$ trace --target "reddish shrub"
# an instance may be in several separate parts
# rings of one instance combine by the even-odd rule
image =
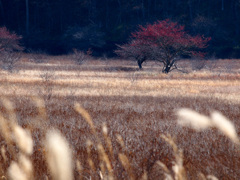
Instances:
[[[21,37],[14,33],[10,33],[7,29],[6,27],[2,27],[1,29],[0,27],[0,52],[5,51],[11,52],[17,50],[23,50],[23,49],[22,45],[21,47],[19,42],[21,38]]]

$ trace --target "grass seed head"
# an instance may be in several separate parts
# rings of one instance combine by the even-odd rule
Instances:
[[[30,160],[25,155],[21,154],[19,157],[19,163],[21,167],[22,171],[23,169],[26,175],[27,175],[28,179],[30,179],[32,174],[32,164]]]
[[[43,99],[35,96],[33,98],[32,96],[33,103],[34,101],[37,107],[38,107],[38,111],[40,116],[41,117],[45,120],[47,120],[47,116],[45,103]]]
[[[211,115],[212,121],[215,127],[219,129],[223,134],[229,138],[235,143],[239,144],[239,141],[238,136],[236,132],[234,124],[221,114],[222,113],[217,112],[213,112]]]
[[[104,123],[102,127],[103,134],[106,135],[108,134],[108,130],[106,124]]]
[[[132,173],[132,168],[128,158],[125,154],[121,153],[119,153],[118,156],[121,163],[124,168],[127,172],[130,179],[133,180],[135,179],[135,176],[133,172]]]
[[[28,177],[27,176],[21,168],[16,162],[12,162],[8,170],[8,173],[9,179],[14,180],[28,180]]]
[[[164,172],[165,180],[173,180],[173,178],[171,174],[171,172],[167,167],[165,164],[160,161],[157,161],[157,165],[161,166],[160,167]]]
[[[125,147],[124,141],[121,135],[118,134],[116,135],[117,141],[121,146],[122,148],[126,148]]]
[[[6,150],[4,146],[2,146],[1,149],[1,154],[3,158],[4,162],[7,162]]]
[[[31,135],[29,131],[25,130],[21,127],[17,125],[14,125],[13,129],[14,133],[15,140],[17,144],[21,151],[29,155],[31,155],[33,151],[33,141]]]
[[[72,163],[72,156],[71,151],[66,140],[65,139],[58,131],[53,130],[48,132],[45,144],[48,165],[54,180],[64,180],[68,179],[69,180],[73,179],[72,170],[73,170]]]
[[[180,109],[177,113],[179,119],[178,120],[178,124],[182,126],[185,126],[190,127],[198,131],[199,131],[203,130],[212,126],[212,123],[208,117],[200,114],[192,110],[188,109]]]
[[[106,153],[102,144],[98,144],[98,150],[102,160],[104,161],[109,172],[110,173],[112,173],[112,166],[108,156]]]
[[[15,107],[13,103],[8,99],[6,98],[2,98],[1,100],[4,106],[8,112],[9,116],[9,120],[13,123],[16,123],[17,121],[17,117],[15,111]]]
[[[9,125],[8,125],[7,121],[0,112],[0,132],[3,136],[5,140],[9,143],[13,140],[12,139],[10,135],[11,134]]]
[[[207,178],[207,180],[218,180],[218,178],[213,175],[208,175]]]
[[[76,162],[77,171],[78,170],[80,174],[83,170],[83,168],[80,161],[78,159]]]
[[[75,109],[86,121],[90,126],[93,133],[94,134],[96,134],[95,126],[94,125],[91,117],[87,111],[78,103],[75,103]]]
[[[164,170],[165,173],[170,174],[171,172],[170,171],[165,164],[160,161],[157,161],[157,165],[160,166],[162,170]]]

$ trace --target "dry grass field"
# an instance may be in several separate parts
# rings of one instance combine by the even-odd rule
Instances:
[[[73,179],[168,179],[214,179],[213,175],[219,179],[240,179],[240,146],[230,140],[214,127],[199,132],[187,127],[180,126],[177,122],[177,111],[182,108],[188,108],[210,117],[213,111],[218,111],[234,123],[238,136],[240,135],[240,67],[239,60],[214,60],[206,62],[204,68],[198,71],[192,71],[199,65],[186,61],[180,63],[178,67],[188,73],[176,71],[166,74],[161,74],[161,67],[154,62],[149,62],[143,65],[143,71],[138,71],[136,63],[131,61],[109,60],[89,60],[81,65],[77,65],[67,57],[50,57],[41,63],[32,63],[26,56],[17,65],[13,73],[0,70],[0,117],[1,133],[0,178],[5,179],[15,179],[11,173],[20,173],[19,177],[27,179],[65,179],[62,177],[58,178],[47,164],[51,150],[45,145],[49,135],[49,130],[56,129],[66,138],[72,153]],[[33,142],[33,149],[31,153],[27,153],[21,147],[15,127],[21,127],[30,132]],[[182,151],[184,172],[176,169]],[[58,161],[64,164],[64,173],[68,168],[64,162],[64,155],[60,154],[62,161]],[[162,135],[171,135],[171,139],[164,139]],[[13,169],[18,165],[20,170]],[[173,139],[176,144],[177,150],[172,141]],[[179,173],[183,176],[173,176]],[[55,143],[55,147],[62,143]]]

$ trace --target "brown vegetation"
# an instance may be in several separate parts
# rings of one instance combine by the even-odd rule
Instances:
[[[183,149],[183,166],[185,170],[180,172],[189,179],[204,179],[204,176],[213,175],[220,179],[238,179],[240,175],[239,169],[240,165],[240,158],[239,147],[223,135],[214,127],[201,132],[197,132],[187,127],[178,126],[176,112],[181,108],[190,108],[202,114],[209,115],[212,111],[216,110],[222,113],[234,123],[239,137],[240,120],[240,96],[239,65],[233,60],[208,61],[204,69],[197,72],[190,72],[191,65],[180,64],[179,67],[184,67],[189,73],[185,74],[177,72],[168,75],[160,73],[156,66],[149,62],[143,71],[135,71],[134,62],[114,60],[110,61],[94,60],[88,61],[82,65],[77,65],[70,61],[62,60],[60,56],[54,63],[47,63],[35,64],[22,59],[23,63],[18,63],[16,73],[0,72],[1,114],[1,124],[7,121],[8,133],[15,133],[14,128],[16,124],[31,132],[33,142],[33,150],[32,155],[27,154],[11,136],[7,140],[1,128],[1,161],[0,172],[2,177],[12,177],[6,173],[11,173],[12,168],[21,167],[23,170],[27,161],[31,160],[34,172],[27,177],[38,179],[55,178],[52,168],[48,169],[46,157],[50,151],[44,146],[45,138],[50,136],[47,132],[54,128],[61,132],[66,139],[72,151],[74,172],[74,179],[112,179],[163,179],[166,174],[166,167],[172,177],[176,173],[173,168],[175,163],[181,156],[180,149]],[[174,149],[173,138],[179,150]],[[16,163],[12,165],[11,161],[19,162],[17,167]],[[172,139],[167,137],[162,134],[171,135]],[[231,66],[232,74],[227,70]],[[209,70],[213,62],[215,65]],[[166,164],[165,171],[162,164]],[[10,123],[15,118],[16,122]]]

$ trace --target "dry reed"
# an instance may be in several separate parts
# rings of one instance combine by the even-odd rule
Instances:
[[[224,74],[220,80],[215,74],[204,74],[204,73],[184,75],[175,74],[168,76],[145,72],[140,72],[133,83],[129,82],[129,74],[123,73],[90,72],[86,71],[79,73],[83,80],[74,79],[70,88],[77,89],[82,88],[76,96],[72,97],[58,95],[65,92],[65,86],[69,85],[68,81],[75,76],[75,71],[68,77],[68,72],[59,71],[59,76],[51,82],[63,91],[58,94],[53,94],[47,102],[36,96],[31,96],[30,100],[22,100],[21,92],[17,100],[13,98],[1,98],[0,128],[1,142],[1,161],[0,165],[1,179],[87,179],[159,179],[160,176],[152,176],[158,173],[153,167],[157,165],[164,173],[164,179],[168,180],[200,179],[235,179],[240,176],[237,170],[239,156],[239,131],[228,118],[218,112],[222,112],[234,119],[239,119],[237,101],[232,101],[240,95],[227,92],[232,99],[225,104],[211,97],[211,90],[216,88],[226,93],[226,87],[235,87],[229,91],[233,92],[239,84],[236,76]],[[16,84],[17,88],[29,83],[30,89],[32,82],[26,76],[23,83],[20,77],[10,76],[11,83]],[[172,114],[177,108],[185,106],[192,109],[177,110],[178,124],[187,128],[181,129],[172,119],[177,118]],[[219,135],[215,135],[215,128],[235,144],[230,143]],[[202,114],[209,113],[208,109],[218,109],[208,116]],[[218,154],[217,150],[222,144],[226,145]],[[191,143],[199,150],[193,152],[194,148],[190,147]],[[38,86],[42,86],[38,77],[36,82]],[[34,120],[40,121],[37,125],[33,125]],[[82,104],[72,102],[74,98]],[[215,141],[220,142],[217,147],[213,142]],[[29,122],[24,119],[28,114]],[[190,96],[196,93],[201,95]],[[183,98],[176,97],[181,94]],[[20,76],[25,76],[22,71]],[[232,166],[228,165],[233,161]],[[202,97],[207,92],[207,96]],[[237,146],[238,151],[234,151]],[[216,170],[216,175],[212,169]],[[227,172],[232,172],[233,176]],[[234,112],[230,112],[231,108]],[[57,130],[49,130],[53,128]]]
[[[77,103],[75,105],[75,109],[85,120],[89,124],[91,131],[95,138],[95,142],[88,140],[87,143],[87,152],[88,156],[87,160],[92,173],[95,174],[89,174],[89,178],[112,179],[119,179],[116,170],[118,161],[122,166],[128,178],[133,180],[138,179],[135,174],[131,160],[128,154],[128,150],[121,135],[116,134],[116,140],[121,147],[117,153],[114,149],[113,142],[108,134],[108,129],[106,124],[102,124],[102,134],[103,138],[100,137],[91,117],[87,111]],[[33,152],[33,146],[34,144],[30,132],[15,123],[18,120],[9,121],[13,123],[7,123],[6,119],[1,114],[1,133],[8,145],[11,150],[10,153],[15,153],[11,162],[8,168],[7,174],[2,177],[8,176],[11,179],[27,180],[33,178],[33,168],[30,156]],[[44,148],[44,152],[49,169],[51,173],[50,177],[54,179],[74,179],[73,170],[76,168],[79,173],[79,179],[85,179],[82,177],[86,177],[84,173],[85,169],[77,159],[76,163],[76,167],[73,166],[71,149],[66,139],[57,130],[51,130],[46,134],[46,138]],[[205,130],[208,128],[217,128],[225,135],[235,143],[239,145],[239,140],[234,126],[228,119],[218,112],[213,112],[210,117],[201,114],[189,109],[182,109],[177,112],[178,118],[179,116],[178,123],[182,126],[187,126],[199,131]],[[174,159],[171,169],[159,159],[156,159],[156,163],[164,172],[165,179],[170,179],[183,180],[188,179],[186,170],[184,166],[184,161],[183,150],[179,149],[171,136],[161,135],[159,137],[169,144],[173,151]],[[5,106],[9,114],[8,118],[15,118],[18,116],[11,114],[15,112],[15,108],[7,98],[2,102],[7,102]],[[38,113],[46,113],[42,100],[35,99],[34,102],[39,108]],[[6,155],[6,148],[2,147],[1,150],[1,154],[5,162],[10,161]],[[212,175],[204,175],[199,173],[202,179],[216,179],[216,177]],[[98,163],[92,158],[96,155],[92,149],[96,149],[98,153]],[[148,179],[148,171],[143,171],[142,179]],[[12,142],[15,142],[20,151],[19,153],[16,152]],[[116,153],[118,158],[116,161]],[[44,114],[42,117],[46,117]],[[8,135],[13,134],[13,136]]]
[[[58,180],[67,180],[65,179],[72,180],[73,178],[72,170],[73,172],[72,156],[71,151],[67,142],[63,136],[57,131],[56,130],[52,130],[47,133],[47,135],[45,144],[46,152],[46,157],[51,174],[53,178],[53,179]]]

